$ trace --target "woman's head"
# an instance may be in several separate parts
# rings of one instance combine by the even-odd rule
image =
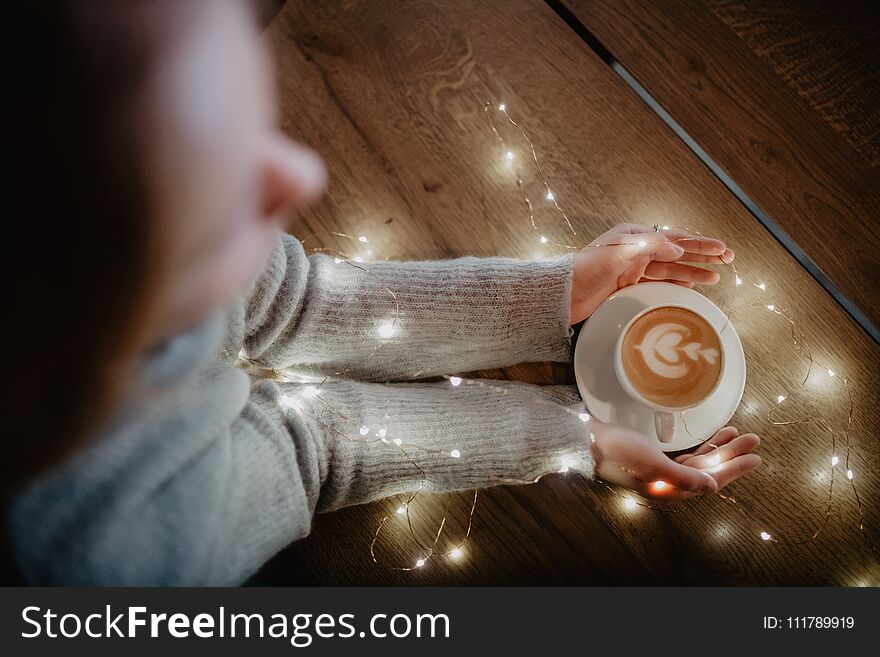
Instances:
[[[261,270],[273,242],[280,215],[289,207],[308,203],[323,191],[324,170],[317,156],[289,140],[277,128],[275,100],[268,57],[241,3],[206,1],[184,37],[160,56],[153,88],[149,91],[157,119],[153,156],[157,215],[173,240],[167,240],[167,266],[172,278],[165,290],[161,330],[175,332],[189,327],[239,294],[245,284]]]
[[[6,490],[70,452],[92,430],[123,389],[137,355],[163,339],[192,327],[231,301],[262,268],[281,217],[289,208],[304,206],[322,193],[325,173],[318,157],[290,141],[277,129],[269,62],[246,5],[238,2],[146,0],[117,4],[82,0],[22,4],[21,26],[43,38],[21,44],[21,61],[31,64],[23,73],[13,109],[13,151],[20,178],[12,189],[14,206],[28,209],[18,221],[22,234],[6,262],[18,283],[12,295],[7,341],[15,384],[7,415],[13,418],[3,480]]]

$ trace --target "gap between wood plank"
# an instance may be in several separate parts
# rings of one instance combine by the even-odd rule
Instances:
[[[559,0],[543,0],[603,62],[611,68],[674,133],[703,164],[765,228],[876,343],[880,345],[880,331],[871,321],[836,285],[799,246],[787,232],[749,197],[746,193],[705,151],[674,119],[646,89],[640,84],[586,26]]]

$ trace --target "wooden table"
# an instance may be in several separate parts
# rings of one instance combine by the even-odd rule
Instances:
[[[807,255],[876,328],[880,326],[880,67],[880,19],[875,4],[858,0],[657,0],[561,0],[572,13],[649,92],[763,211],[804,249]]]
[[[741,429],[761,432],[764,464],[758,472],[724,490],[738,499],[738,506],[711,495],[674,513],[624,509],[617,493],[573,475],[550,475],[537,485],[494,488],[481,493],[472,535],[460,562],[434,561],[412,573],[373,565],[368,549],[375,527],[396,502],[385,501],[316,517],[312,535],[281,554],[264,570],[264,580],[276,583],[477,585],[492,584],[880,584],[880,568],[865,539],[880,540],[878,371],[880,350],[842,310],[642,102],[547,5],[537,0],[503,2],[289,2],[267,30],[278,61],[284,130],[323,153],[332,175],[326,200],[296,221],[296,235],[337,231],[368,235],[384,259],[501,255],[527,257],[559,252],[537,241],[485,119],[483,101],[502,102],[534,139],[557,198],[569,209],[582,242],[621,221],[678,225],[724,238],[735,250],[743,285],[735,286],[731,274],[707,294],[725,309],[750,302],[784,308],[801,323],[816,361],[838,373],[834,378],[817,371],[805,393],[791,397],[791,412],[820,419],[790,426],[770,426],[766,416],[777,395],[803,378],[807,367],[787,342],[785,325],[772,311],[749,310],[733,317],[748,354],[749,378],[743,403],[732,422]],[[865,511],[865,531],[859,533],[852,491],[839,465],[832,514],[816,540],[796,546],[781,541],[807,538],[825,513],[831,456],[829,428],[840,430],[846,421],[845,374],[855,401],[851,463]],[[438,519],[448,503],[452,535],[464,529],[469,496],[422,498],[419,519]],[[410,566],[415,553],[403,528],[391,528],[382,543],[382,556]],[[546,365],[522,365],[496,374],[545,384],[554,380],[554,369]],[[555,238],[565,234],[558,222],[546,230]],[[770,532],[780,542],[760,540],[760,531]]]

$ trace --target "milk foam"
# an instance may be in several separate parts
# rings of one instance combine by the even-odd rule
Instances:
[[[714,365],[720,357],[719,349],[705,345],[700,342],[691,342],[682,346],[690,332],[687,327],[682,324],[667,322],[655,326],[648,331],[641,342],[633,347],[639,351],[650,369],[658,375],[668,378],[681,378],[689,372],[692,366],[686,359],[697,362],[701,357],[707,362]]]
[[[623,339],[621,356],[624,373],[634,389],[650,402],[670,408],[685,408],[700,402],[712,392],[720,375],[723,357],[719,337],[706,320],[690,310],[668,306],[650,310],[633,322]]]

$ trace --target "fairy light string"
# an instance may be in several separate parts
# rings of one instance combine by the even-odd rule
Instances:
[[[502,103],[498,106],[498,110],[527,143],[530,152],[531,160],[534,164],[544,190],[546,199],[552,202],[554,209],[562,218],[572,236],[578,236],[567,213],[560,204],[552,189],[541,165],[535,145],[520,125],[508,114],[506,105]],[[499,143],[505,155],[506,160],[515,168],[515,156],[513,150],[509,149],[497,126],[490,100],[484,104],[484,112],[488,118],[492,132]],[[524,181],[519,173],[514,168],[517,186],[522,194],[523,202],[527,207],[531,227],[536,233],[540,232],[535,220],[533,203],[525,191]],[[571,250],[579,250],[580,247],[557,242],[541,234],[539,240],[544,244],[549,243],[559,247]]]
[[[848,378],[837,373],[831,368],[816,362],[802,332],[788,312],[772,304],[751,302],[723,311],[726,317],[721,333],[731,326],[731,316],[746,308],[761,308],[785,319],[790,326],[792,343],[797,351],[808,363],[807,372],[797,389],[803,389],[815,369],[842,383],[846,394],[848,414],[845,424],[844,468],[855,500],[857,515],[857,527],[874,556],[880,561],[876,545],[865,529],[865,510],[850,463],[853,453],[851,430],[854,412],[854,402]],[[536,223],[533,202],[527,192],[522,173],[514,164],[517,160],[514,150],[504,138],[496,120],[496,108],[491,101],[486,101],[483,107],[491,132],[510,167],[523,204],[527,208],[529,224],[538,235],[540,244],[550,244],[570,251],[593,246],[612,246],[610,243],[581,245],[561,243],[547,237]],[[554,209],[564,220],[572,235],[577,234],[550,183],[540,163],[535,144],[520,124],[512,118],[505,103],[497,104],[497,112],[515,131],[525,143],[539,181]],[[779,538],[763,529],[757,533],[761,540],[792,545],[800,545],[815,540],[823,529],[832,513],[834,493],[834,473],[840,459],[837,455],[837,436],[832,427],[830,432],[832,452],[828,491],[823,515],[808,538],[800,540]],[[777,396],[766,418],[771,426],[811,423],[813,417],[782,421],[775,420],[774,415],[785,401],[793,395],[792,390]],[[630,509],[643,506],[659,511],[670,511],[665,507],[639,503],[626,493],[623,506]],[[734,286],[737,290],[747,283],[734,264],[730,263]],[[717,495],[726,502],[733,504],[740,513],[747,513],[734,497],[718,491]],[[747,282],[752,287],[763,292],[767,291],[766,282]],[[655,232],[672,232],[667,224],[661,227],[655,224]],[[683,231],[699,236],[701,232],[688,228]],[[686,412],[682,414],[686,431],[690,434],[686,424]],[[673,242],[680,243],[683,239],[672,237]],[[697,504],[690,504],[684,510],[691,510]],[[613,246],[629,245],[633,242],[624,242]],[[638,242],[638,246],[645,247],[647,242]],[[614,489],[602,482],[610,491]]]
[[[363,256],[353,257],[343,251],[324,246],[308,247],[308,241],[319,237],[317,232],[300,241],[310,254],[318,253],[332,257],[337,265],[351,266],[377,279],[377,286],[389,296],[391,316],[389,320],[381,325],[379,333],[380,342],[366,357],[345,368],[337,370],[318,379],[302,375],[294,371],[272,368],[242,352],[238,357],[253,373],[277,380],[302,385],[299,394],[286,394],[282,401],[286,408],[320,423],[337,438],[366,444],[381,443],[396,449],[419,475],[420,484],[394,512],[384,516],[377,527],[370,545],[371,558],[377,565],[376,546],[389,521],[396,516],[404,515],[409,536],[422,553],[413,565],[389,565],[392,570],[409,571],[423,567],[431,558],[440,557],[457,560],[463,556],[465,543],[470,539],[479,493],[474,490],[464,536],[453,548],[445,552],[437,551],[436,546],[447,524],[448,515],[444,514],[439,523],[432,542],[428,544],[421,540],[413,526],[409,509],[420,493],[430,487],[429,477],[416,458],[407,450],[413,448],[404,439],[389,434],[385,427],[368,426],[359,418],[351,417],[333,406],[320,392],[323,385],[333,379],[342,378],[361,367],[370,359],[376,356],[388,343],[383,338],[381,327],[390,326],[397,328],[399,324],[400,306],[397,296],[391,288],[365,265]],[[473,385],[490,389],[501,395],[508,395],[510,390],[487,381],[466,379],[456,376],[443,375],[452,387]],[[535,396],[532,402],[568,413],[584,423],[590,421],[587,413],[563,407],[554,402]],[[324,416],[312,412],[305,401],[320,402],[321,407],[349,430],[341,432],[337,425],[327,422]],[[561,464],[559,469],[539,474],[533,479],[496,479],[494,483],[512,485],[538,482],[546,473],[567,471],[567,466]],[[420,445],[416,447],[420,452],[452,458],[461,458],[461,449],[437,450]],[[326,237],[345,239],[353,243],[369,244],[369,238],[335,231],[327,231]]]
[[[464,533],[446,552],[437,547],[448,525],[449,509],[448,501],[430,540],[423,540],[414,526],[410,511],[419,494],[430,487],[430,476],[410,451],[413,447],[400,437],[388,434],[386,427],[370,426],[357,417],[349,417],[321,396],[321,388],[329,380],[340,378],[361,367],[385,348],[400,329],[400,304],[396,293],[381,279],[377,284],[389,297],[389,316],[377,332],[375,348],[359,362],[326,375],[303,387],[300,395],[287,395],[284,401],[290,409],[320,422],[338,438],[367,444],[380,443],[399,452],[418,474],[420,481],[418,487],[381,518],[368,546],[373,563],[395,570],[407,572],[424,568],[431,559],[460,560],[472,535],[479,495],[476,489],[470,499]],[[726,321],[719,333],[732,329],[732,316],[747,309],[768,313],[787,322],[795,351],[807,362],[807,372],[800,384],[777,395],[765,419],[771,427],[810,423],[815,417],[778,420],[776,416],[785,402],[804,389],[814,372],[822,372],[830,379],[840,382],[846,395],[848,414],[843,431],[844,441],[842,459],[838,454],[838,438],[834,428],[830,430],[830,473],[823,515],[804,539],[781,537],[772,532],[731,495],[719,491],[715,493],[723,502],[732,505],[750,526],[749,534],[757,540],[784,545],[802,545],[816,540],[831,518],[835,493],[835,474],[841,461],[856,504],[857,528],[876,559],[880,562],[877,549],[865,526],[865,509],[851,464],[853,453],[851,430],[854,413],[854,402],[848,378],[815,360],[801,330],[788,312],[778,305],[758,302],[746,302],[724,310]],[[581,244],[562,242],[547,236],[550,231],[539,226],[535,214],[535,205],[527,190],[514,148],[505,139],[499,126],[506,123],[524,141],[545,198],[570,235],[577,239],[578,233],[543,169],[536,146],[522,126],[512,118],[505,104],[486,102],[483,108],[504,163],[508,165],[526,212],[528,223],[542,245],[551,245],[571,252],[592,247],[644,247],[648,244],[637,235],[626,236],[628,241]],[[644,508],[661,513],[687,513],[700,506],[704,499],[703,495],[672,505],[653,503],[632,492],[610,484],[597,476],[595,482],[620,500],[625,511]],[[383,564],[377,556],[377,546],[384,531],[391,527],[400,528],[399,518],[405,519],[403,526],[416,553],[401,563]],[[300,241],[310,253],[321,253],[333,258],[336,265],[353,267],[375,278],[363,255],[351,256],[340,250],[306,244],[320,236],[317,232]],[[304,385],[311,380],[294,372],[273,369],[240,353],[241,362],[265,376]],[[480,386],[506,396],[510,390],[486,380],[443,375],[452,387]],[[767,283],[747,281],[731,262],[730,267],[734,291],[739,293],[744,285],[766,293]],[[699,236],[699,232],[691,229],[675,230],[654,225],[655,232],[676,243],[698,238],[681,236],[682,231]],[[572,409],[532,394],[534,403],[548,405],[588,423],[589,413]],[[530,479],[494,481],[499,484],[525,484],[537,482],[548,474],[566,472],[568,467],[564,461],[557,469],[541,473]],[[327,236],[348,241],[359,248],[370,243],[368,238],[329,230]],[[346,430],[326,421],[324,416],[313,413],[306,402],[319,402]],[[461,450],[435,450],[419,445],[418,452],[462,458]],[[713,468],[723,466],[719,453],[718,464],[709,462]],[[496,110],[502,119],[500,124],[496,117]],[[372,257],[372,250],[364,255]],[[656,487],[666,482],[655,482]]]
[[[412,492],[394,514],[386,514],[377,527],[370,545],[371,558],[377,565],[376,546],[382,531],[393,516],[405,515],[409,536],[422,553],[412,566],[389,565],[392,570],[410,571],[423,566],[432,558],[439,557],[456,560],[463,555],[464,545],[470,538],[479,493],[474,490],[469,512],[467,525],[463,538],[451,549],[445,552],[436,549],[447,523],[446,513],[439,523],[432,542],[428,545],[420,539],[412,523],[410,507],[421,491],[429,486],[429,477],[418,461],[408,451],[409,446],[401,438],[389,435],[385,427],[372,427],[334,407],[321,393],[321,389],[329,380],[341,378],[360,368],[377,355],[397,333],[399,325],[400,305],[396,293],[383,281],[378,281],[379,288],[388,295],[390,302],[390,319],[379,326],[377,346],[364,358],[345,368],[336,370],[317,379],[289,370],[281,370],[270,367],[258,359],[251,359],[243,351],[238,354],[239,363],[247,367],[252,373],[268,378],[301,385],[299,394],[286,394],[281,401],[287,409],[321,423],[325,430],[333,434],[336,438],[366,444],[381,443],[396,448],[418,475],[421,481],[416,491]],[[310,254],[319,253],[333,257],[335,264],[353,267],[372,277],[378,278],[369,268],[363,265],[364,256],[350,256],[344,252],[322,246],[308,247],[308,241],[319,236],[315,233],[300,241]],[[306,401],[316,401],[349,431],[341,431],[337,425],[326,421],[325,417],[312,412]],[[330,231],[326,235],[368,245],[370,240],[365,236],[355,237],[346,233]],[[444,451],[418,446],[423,453],[448,454]],[[448,453],[450,458],[460,458],[461,450],[455,449]]]

